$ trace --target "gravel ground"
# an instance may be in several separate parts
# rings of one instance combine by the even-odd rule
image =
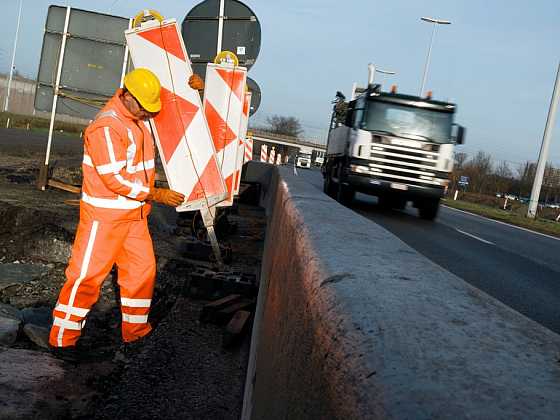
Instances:
[[[57,361],[45,350],[38,347],[20,331],[17,341],[8,347],[0,346],[0,395],[10,395],[10,401],[0,401],[0,419],[33,418],[92,418],[151,419],[160,418],[203,419],[234,419],[240,416],[245,375],[250,343],[250,331],[237,345],[227,349],[222,348],[223,327],[199,322],[199,311],[206,301],[192,299],[185,294],[185,284],[189,282],[189,274],[196,267],[209,267],[211,263],[191,260],[183,251],[185,228],[176,229],[176,213],[171,209],[156,206],[149,221],[158,263],[158,278],[150,320],[156,328],[148,338],[125,350],[120,339],[120,313],[118,305],[118,288],[111,274],[104,284],[100,299],[90,314],[80,342],[88,359],[77,365]],[[64,278],[64,272],[78,218],[78,208],[67,203],[77,195],[55,190],[37,191],[34,186],[39,164],[43,158],[46,134],[0,129],[0,264],[40,265],[39,276],[0,290],[0,302],[16,308],[53,307]],[[263,209],[240,204],[238,214],[229,218],[238,225],[238,232],[225,239],[232,250],[234,270],[258,276],[266,224]],[[80,178],[81,143],[78,138],[62,137],[55,140],[53,159],[55,173],[68,182]],[[24,379],[17,373],[27,364],[33,367]]]
[[[201,303],[184,298],[179,298],[171,311],[161,322],[142,348],[123,369],[119,383],[112,388],[105,400],[99,401],[99,408],[94,411],[98,419],[152,419],[156,418],[175,419],[238,419],[241,412],[243,391],[249,346],[248,337],[240,346],[230,350],[223,350],[221,346],[222,328],[209,324],[199,324],[198,319]]]

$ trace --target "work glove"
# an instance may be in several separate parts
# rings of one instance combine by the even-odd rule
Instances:
[[[204,90],[205,85],[204,82],[201,77],[197,74],[193,74],[189,79],[188,83],[191,88],[197,90]]]
[[[156,188],[152,187],[147,197],[147,201],[153,201],[161,203],[172,207],[176,207],[183,203],[185,199],[184,195],[178,192],[169,189],[161,188]]]

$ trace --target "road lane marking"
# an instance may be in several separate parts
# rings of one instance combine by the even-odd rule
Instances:
[[[460,212],[473,216],[489,221],[504,225],[513,228],[521,230],[538,235],[551,239],[559,241],[560,238],[549,235],[511,224],[496,220],[482,216],[477,214],[462,210],[457,209],[446,205],[442,205],[443,207]]]
[[[293,171],[295,176],[298,176],[298,174],[295,164],[293,167]]]
[[[477,240],[490,245],[495,245],[494,243],[481,238],[477,236],[461,230],[456,228],[455,229],[456,231],[462,234]]]

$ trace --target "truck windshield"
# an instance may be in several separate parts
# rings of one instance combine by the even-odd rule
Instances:
[[[451,134],[453,119],[453,114],[444,112],[407,106],[371,100],[368,103],[368,109],[361,124],[361,128],[370,131],[380,131],[392,134],[398,136],[411,138],[439,143],[452,143]]]

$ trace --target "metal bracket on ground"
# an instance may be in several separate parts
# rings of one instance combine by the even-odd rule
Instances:
[[[215,207],[203,207],[200,211],[204,224],[207,230],[209,240],[212,246],[216,260],[217,265],[223,270],[224,264],[222,258],[219,244],[216,235],[214,228],[215,211]]]

